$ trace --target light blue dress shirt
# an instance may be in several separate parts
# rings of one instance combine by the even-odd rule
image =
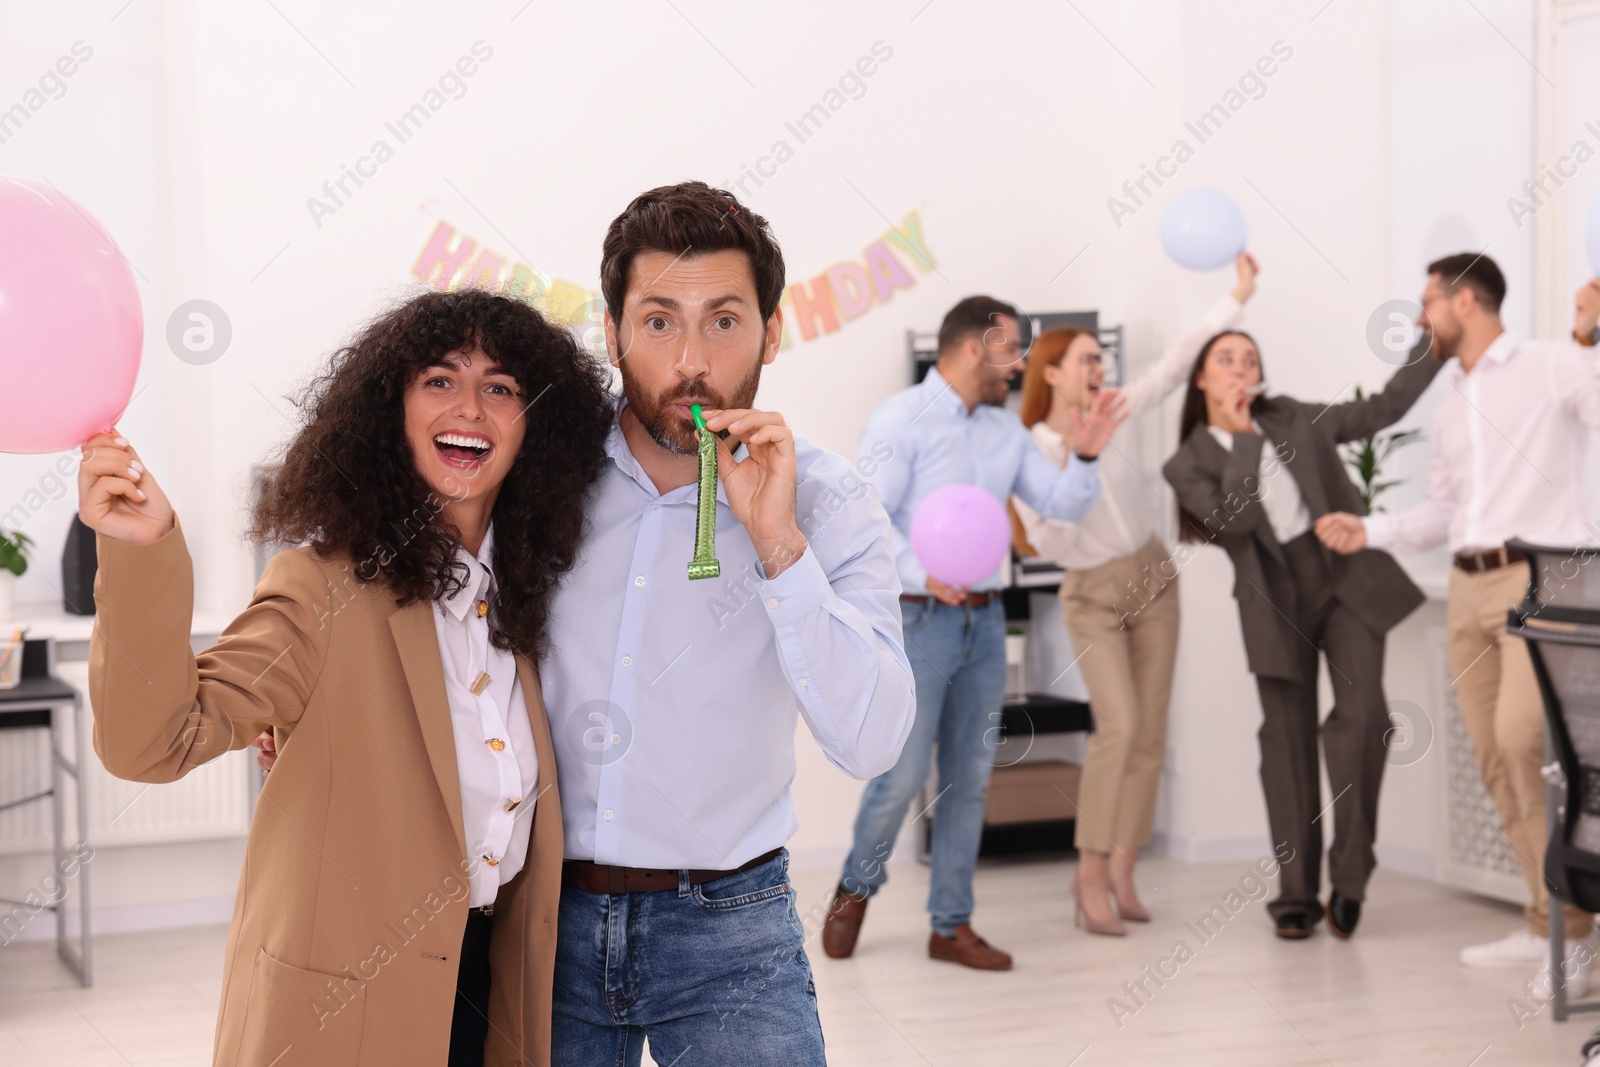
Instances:
[[[909,534],[913,516],[926,497],[949,484],[966,483],[983,487],[1003,505],[1013,493],[1042,515],[1071,522],[1082,520],[1101,492],[1097,461],[1085,461],[1072,454],[1063,469],[1042,454],[1016,414],[999,406],[979,404],[971,411],[935,367],[930,369],[921,383],[893,395],[873,413],[859,439],[858,464],[875,485],[891,520],[898,573],[905,593],[927,595],[927,573],[912,551]],[[976,591],[1000,589],[999,568],[970,587]]]
[[[694,553],[697,489],[694,483],[660,495],[614,423],[606,447],[610,458],[588,500],[589,531],[551,606],[551,647],[541,666],[542,688],[554,737],[567,857],[634,867],[727,870],[786,843],[798,825],[789,792],[795,774],[797,713],[831,762],[856,779],[872,778],[895,765],[915,715],[913,680],[903,644],[890,523],[875,493],[846,460],[796,437],[798,518],[809,543],[805,554],[776,578],[767,579],[746,530],[731,511],[719,480],[715,546],[721,577],[690,581],[686,569]]]

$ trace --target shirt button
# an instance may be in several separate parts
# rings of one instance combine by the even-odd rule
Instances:
[[[632,660],[630,656],[623,656],[620,661],[622,666],[625,668],[631,666]]]
[[[640,587],[644,586],[646,584],[646,580],[644,576],[640,575],[635,577],[634,582],[635,586]]]
[[[652,510],[659,510],[662,505],[659,501],[657,502],[653,502],[651,505]]]
[[[809,683],[807,679],[803,678],[798,680],[798,685],[801,687],[807,687]]]
[[[613,745],[620,744],[621,740],[620,735],[614,734],[610,736],[610,741]]]
[[[614,813],[612,809],[606,809],[603,813],[603,818],[608,821],[614,819]]]
[[[769,598],[768,602],[768,606],[774,608],[778,607],[779,603],[778,598]]]

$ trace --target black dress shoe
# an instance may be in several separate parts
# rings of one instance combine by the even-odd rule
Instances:
[[[1347,898],[1334,890],[1331,895],[1326,908],[1326,914],[1331,931],[1340,939],[1347,939],[1354,933],[1360,917],[1361,902]]]
[[[1300,913],[1290,913],[1278,917],[1275,921],[1275,933],[1279,938],[1294,940],[1309,938],[1313,931],[1313,925],[1310,917]]]

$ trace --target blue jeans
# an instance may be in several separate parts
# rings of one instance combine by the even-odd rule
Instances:
[[[693,887],[682,872],[678,889],[607,896],[564,885],[560,902],[554,985],[552,1067],[638,1067],[647,1036],[654,1061],[666,1067],[744,1067],[749,1064],[826,1065],[812,972],[804,949],[805,931],[797,912],[786,852],[752,869]]]
[[[914,725],[896,766],[867,784],[855,824],[853,846],[842,873],[841,885],[852,893],[871,897],[888,879],[886,864],[911,802],[926,781],[934,751],[937,747],[938,791],[932,813],[931,880],[928,904],[933,929],[947,937],[969,920],[974,906],[973,879],[981,837],[987,789],[998,739],[1005,683],[1005,610],[997,598],[980,608],[901,602],[903,635],[915,682],[917,705]]]

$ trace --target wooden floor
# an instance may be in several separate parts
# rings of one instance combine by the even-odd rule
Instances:
[[[1508,1005],[1530,976],[1519,971],[1467,970],[1455,960],[1461,944],[1502,936],[1519,925],[1517,910],[1381,869],[1374,877],[1360,931],[1347,943],[1320,932],[1306,943],[1281,942],[1273,936],[1260,904],[1251,903],[1204,944],[1185,924],[1224,901],[1250,867],[1243,862],[1191,866],[1156,857],[1144,863],[1143,897],[1157,919],[1123,939],[1092,937],[1072,928],[1069,861],[986,862],[979,872],[977,929],[1018,958],[1012,973],[979,973],[926,959],[925,868],[904,866],[873,904],[855,958],[830,961],[811,943],[830,1065],[973,1065],[1217,1064],[1231,1067],[1351,1064],[1481,1066],[1577,1065],[1577,1048],[1600,1018],[1581,1014],[1557,1025],[1532,1001],[1521,1028]],[[225,929],[206,927],[98,939],[96,985],[81,990],[55,958],[52,945],[32,943],[0,948],[0,1063],[8,1067],[203,1065],[209,1062]],[[795,871],[802,918],[825,903],[833,870]],[[1149,995],[1130,999],[1123,983],[1143,979],[1147,964],[1165,984],[1144,978]],[[1192,956],[1163,964],[1181,940]],[[1130,1012],[1116,1020],[1107,1004],[1114,997]]]

